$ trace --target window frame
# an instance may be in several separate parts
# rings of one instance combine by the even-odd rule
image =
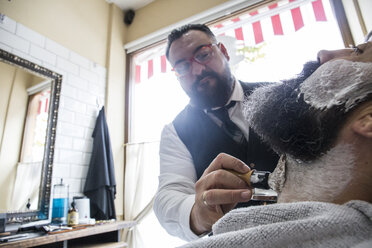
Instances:
[[[126,62],[125,92],[125,107],[124,140],[124,144],[131,143],[131,137],[130,132],[131,128],[131,124],[130,120],[132,115],[132,107],[131,109],[132,99],[133,86],[131,83],[131,79],[133,76],[133,70],[131,70],[133,63],[133,57],[137,54],[162,44],[166,44],[166,38],[162,38],[149,45],[144,46],[137,50],[130,52],[126,54]],[[334,0],[329,0],[337,21],[342,38],[346,48],[350,45],[355,45],[352,36],[350,27],[348,24],[345,12],[342,1]],[[240,9],[234,11],[227,15],[219,16],[220,12],[216,14],[216,18],[208,21],[203,24],[208,26],[212,26],[229,19],[232,19],[244,13],[250,12],[254,11],[258,9],[280,1],[280,0],[260,0],[254,1],[247,7]],[[207,15],[210,13],[206,13],[206,17]],[[208,18],[212,18],[209,15]],[[175,25],[171,25],[170,28]],[[164,32],[164,29],[160,30]],[[124,154],[124,160],[126,155]]]

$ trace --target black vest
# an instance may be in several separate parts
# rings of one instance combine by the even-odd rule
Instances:
[[[203,110],[187,105],[184,110],[179,113],[173,122],[176,132],[191,154],[197,174],[197,179],[199,179],[204,171],[219,153],[226,153],[238,158],[247,164],[254,163],[257,170],[263,170],[272,172],[275,168],[279,157],[267,145],[262,143],[257,135],[249,127],[249,139],[247,145],[241,145],[237,143],[222,130]],[[260,83],[241,83],[245,96],[250,94],[254,88],[263,85]]]

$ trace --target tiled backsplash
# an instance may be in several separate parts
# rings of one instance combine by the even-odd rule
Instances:
[[[77,195],[82,195],[84,185],[91,156],[93,141],[91,137],[94,128],[97,115],[105,100],[106,80],[106,70],[103,66],[98,65],[75,52],[71,51],[57,43],[8,17],[5,15],[0,24],[0,48],[28,60],[45,67],[62,75],[63,77],[62,81],[61,100],[59,107],[56,142],[55,147],[55,156],[53,168],[53,179],[52,184],[58,183],[62,177],[65,182],[69,184],[70,198]]]

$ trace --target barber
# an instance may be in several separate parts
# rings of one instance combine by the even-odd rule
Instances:
[[[217,42],[216,38],[207,26],[198,24],[184,26],[171,32],[168,38],[166,53],[167,58],[172,66],[183,89],[190,98],[190,102],[177,116],[172,122],[164,127],[161,138],[160,149],[160,168],[159,185],[154,204],[154,211],[162,226],[172,235],[177,236],[185,240],[193,240],[209,232],[213,224],[226,213],[239,204],[252,205],[256,202],[251,201],[252,191],[243,180],[224,169],[231,169],[243,174],[250,170],[249,164],[254,164],[257,170],[273,171],[279,158],[266,145],[262,144],[257,136],[245,123],[242,111],[244,97],[261,84],[257,83],[244,83],[235,79],[230,70],[228,62],[229,56],[223,44]]]

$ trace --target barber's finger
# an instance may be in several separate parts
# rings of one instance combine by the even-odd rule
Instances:
[[[228,154],[224,153],[220,153],[211,163],[205,171],[204,170],[203,176],[213,171],[220,169],[231,169],[241,173],[247,173],[250,169],[246,164],[239,159],[236,158]]]
[[[204,175],[195,185],[196,192],[200,190],[203,191],[207,189],[244,189],[248,188],[248,186],[244,180],[238,176],[228,171],[222,169],[218,169],[220,170],[213,171],[208,174]]]
[[[252,191],[250,190],[232,190],[218,189],[215,189],[211,190],[205,191],[203,198],[203,201],[210,206],[218,205],[231,204],[237,203],[240,202],[245,202],[250,200],[252,196]]]

